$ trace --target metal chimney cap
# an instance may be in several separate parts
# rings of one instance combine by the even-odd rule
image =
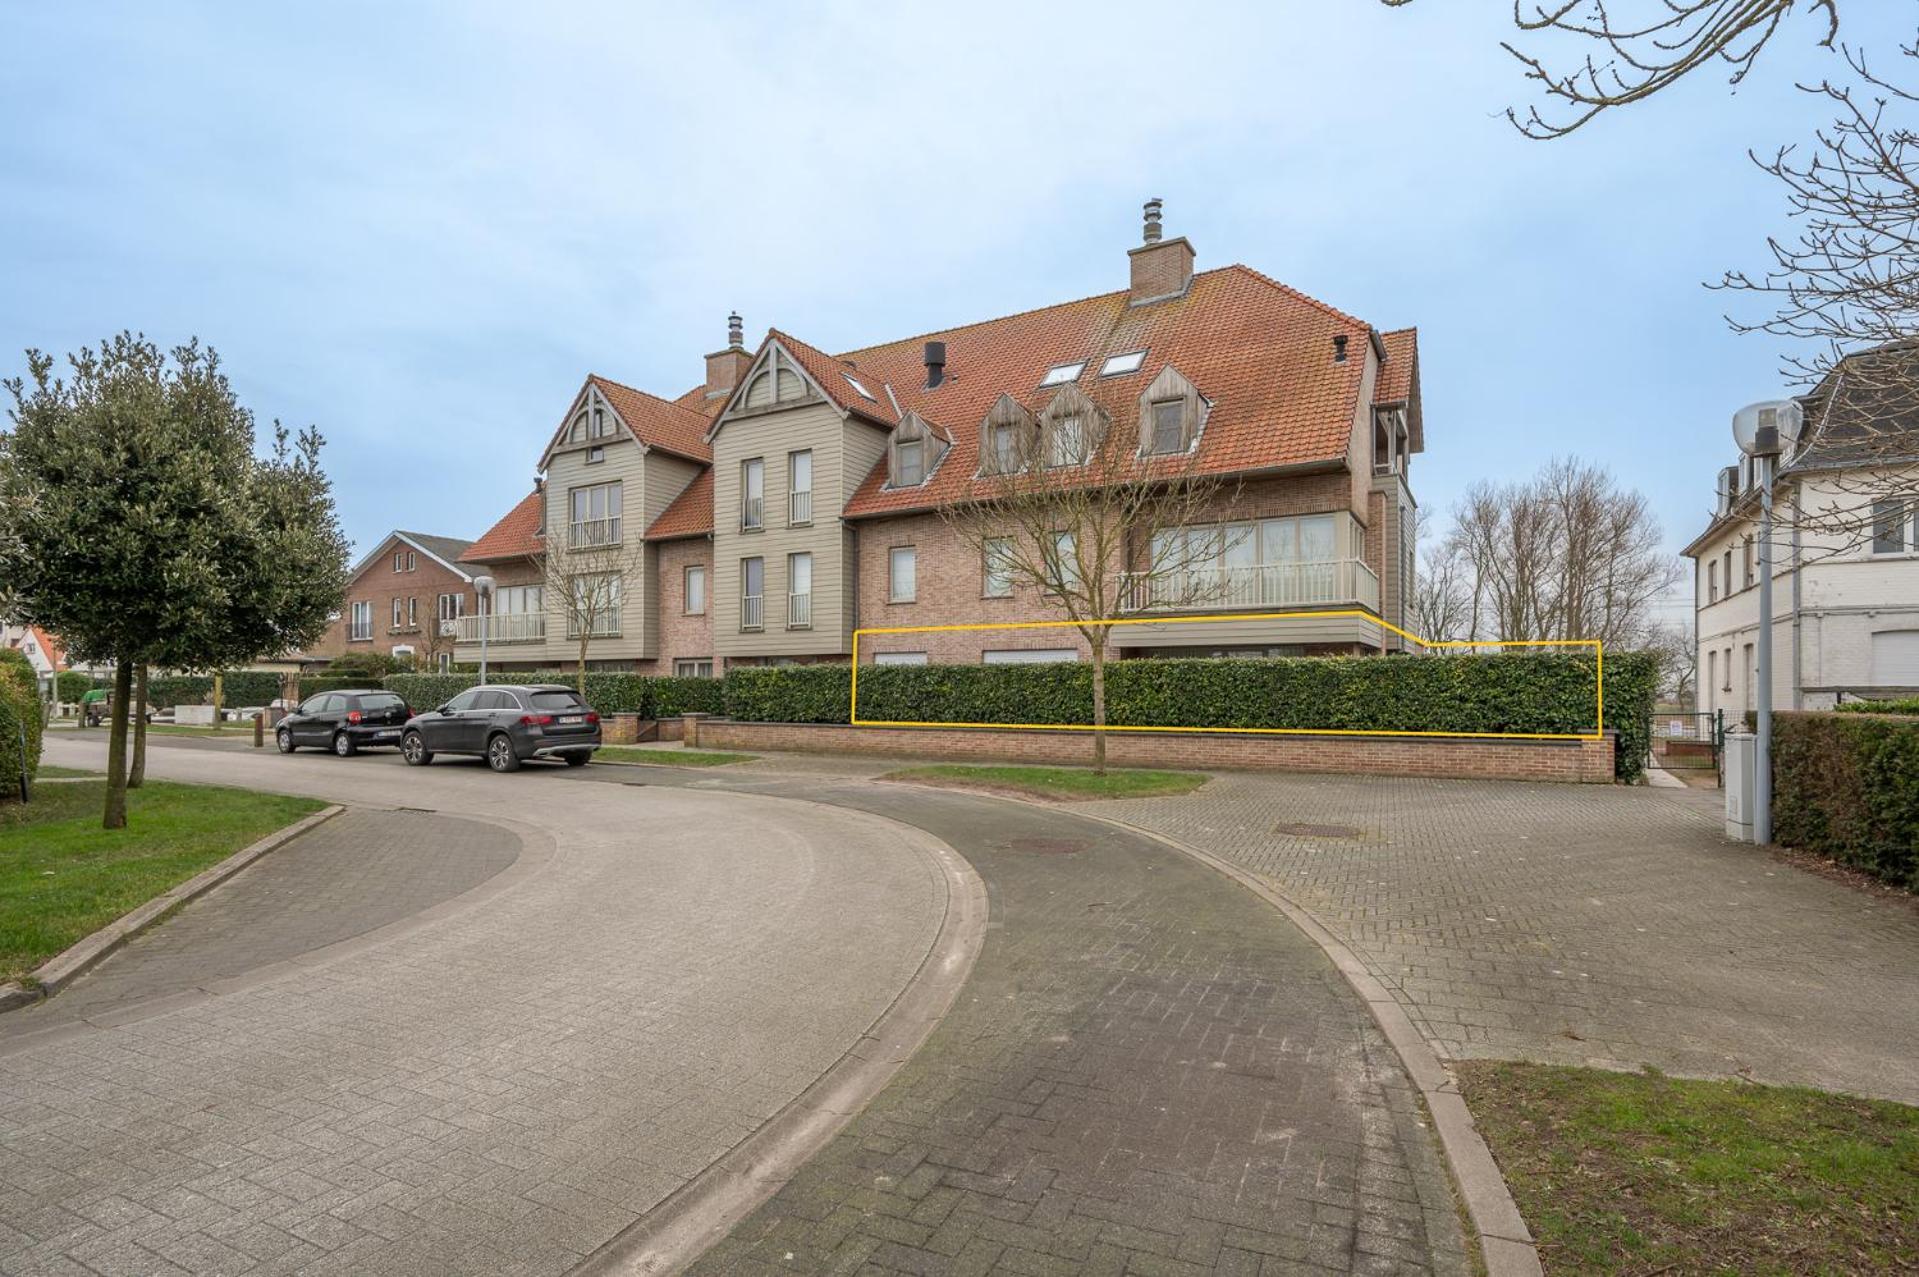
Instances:
[[[1159,197],[1153,197],[1144,203],[1144,218],[1143,239],[1146,244],[1158,243],[1162,237],[1162,220],[1163,200]]]
[[[732,311],[728,317],[728,348],[736,350],[743,348],[743,319],[737,311]]]

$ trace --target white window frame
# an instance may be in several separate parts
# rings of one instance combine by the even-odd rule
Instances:
[[[713,678],[714,664],[712,658],[676,658],[674,662],[674,676],[682,678]]]
[[[1147,349],[1143,348],[1135,351],[1124,352],[1110,356],[1102,362],[1099,376],[1103,378],[1130,374],[1139,371],[1148,353]]]
[[[812,524],[813,468],[813,452],[810,448],[788,452],[789,511],[788,526],[805,526]],[[799,472],[802,467],[805,471],[804,484],[800,481]]]
[[[765,466],[763,456],[744,459],[741,463],[741,492],[740,525],[742,531],[764,530],[765,525],[764,501],[765,481]]]
[[[1077,534],[1069,530],[1056,530],[1051,535],[1048,566],[1051,571],[1048,594],[1063,594],[1067,588],[1076,588],[1083,582],[1077,557]]]
[[[417,628],[418,624],[417,613],[417,596],[408,596],[406,606],[406,623],[408,628]]]
[[[1046,425],[1046,464],[1048,468],[1063,468],[1085,464],[1089,457],[1087,423],[1083,414],[1076,412],[1065,414]],[[1063,445],[1069,440],[1073,443],[1070,450]]]
[[[391,599],[391,628],[396,630],[402,627],[403,603],[401,598],[397,596]]]
[[[602,548],[620,545],[623,541],[623,483],[620,479],[575,486],[569,489],[567,505],[569,545],[573,548]],[[582,516],[582,499],[585,512]]]
[[[1013,554],[1013,537],[994,537],[987,538],[984,544],[982,559],[982,598],[1011,598],[1014,588],[1013,572],[1010,563],[1003,567],[997,579],[994,568],[996,559],[1006,564]]]
[[[683,568],[682,581],[683,593],[682,597],[683,615],[705,615],[708,609],[707,594],[707,569],[705,564],[690,564]],[[697,595],[698,607],[693,606]]]
[[[889,546],[888,555],[888,603],[911,603],[917,601],[917,545]],[[901,573],[898,569],[903,557],[908,564],[909,588],[908,593],[901,593]]]
[[[1043,388],[1066,384],[1078,380],[1087,365],[1085,360],[1074,363],[1060,364],[1049,368],[1038,385]]]
[[[787,554],[787,577],[788,591],[786,624],[788,629],[812,629],[812,611],[813,555],[809,550]],[[806,589],[797,589],[803,568]]]
[[[359,600],[351,603],[351,619],[349,633],[349,641],[370,641],[373,635],[372,606],[371,600]]]
[[[897,479],[895,487],[914,487],[924,483],[927,475],[925,440],[916,438],[895,440],[896,459],[895,468]],[[909,447],[915,460],[916,474],[909,479],[905,460]]]
[[[457,620],[464,616],[464,607],[465,597],[464,593],[440,593],[436,600],[437,619],[444,621]]]

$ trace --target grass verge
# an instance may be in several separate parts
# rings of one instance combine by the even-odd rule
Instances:
[[[1906,1271],[1919,1222],[1919,1108],[1795,1088],[1501,1062],[1461,1062],[1453,1065],[1479,1128],[1487,1139],[1535,1236],[1548,1273],[1791,1274]]]
[[[1109,770],[1102,775],[1085,768],[1002,765],[946,765],[921,766],[888,773],[882,779],[948,787],[993,790],[1055,800],[1101,799],[1181,795],[1197,789],[1209,779],[1201,773],[1152,770]]]
[[[39,787],[31,804],[0,806],[0,979],[16,978],[111,921],[242,848],[326,805],[312,800],[238,790],[150,781],[128,795],[129,826],[122,830],[100,829],[105,781]]]
[[[759,756],[746,753],[689,750],[683,749],[673,750],[610,746],[599,749],[594,755],[595,761],[627,763],[679,767],[714,767],[755,760]]]
[[[43,764],[37,769],[36,778],[69,778],[97,777],[102,774],[96,771]]]

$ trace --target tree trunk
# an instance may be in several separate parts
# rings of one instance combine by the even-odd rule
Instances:
[[[580,641],[579,656],[576,673],[576,688],[581,698],[585,700],[585,679],[587,656],[590,640],[590,625],[583,634]]]
[[[1089,638],[1093,668],[1093,691],[1094,747],[1093,768],[1096,775],[1104,775],[1106,770],[1106,739],[1104,731],[1106,724],[1105,681],[1105,636],[1103,631],[1097,631]]]
[[[102,827],[109,830],[124,828],[127,823],[127,731],[132,688],[133,664],[123,657],[117,661],[110,728],[107,786]]]
[[[143,663],[136,667],[134,678],[135,684],[133,716],[131,727],[133,735],[132,760],[128,776],[128,789],[137,788],[143,786],[146,755],[146,717],[148,705],[148,666]]]

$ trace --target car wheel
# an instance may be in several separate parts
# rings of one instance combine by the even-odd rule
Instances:
[[[586,765],[590,761],[591,755],[583,750],[562,755],[568,767],[578,767]]]
[[[408,765],[421,766],[429,764],[435,756],[427,747],[421,733],[417,731],[409,731],[402,737],[401,752]]]
[[[487,750],[487,761],[492,770],[503,773],[517,771],[521,765],[510,738],[504,734],[497,734],[489,740]]]
[[[357,752],[357,747],[351,737],[344,730],[335,734],[332,741],[333,752],[340,757],[351,757]]]
[[[276,742],[279,752],[286,754],[294,752],[296,748],[291,729],[286,727],[280,727],[276,734]]]

